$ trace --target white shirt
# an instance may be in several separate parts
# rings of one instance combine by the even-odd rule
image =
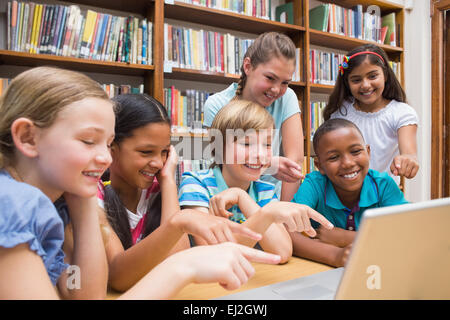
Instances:
[[[398,141],[398,131],[401,127],[409,125],[418,125],[418,117],[416,111],[408,104],[392,100],[382,109],[373,113],[364,112],[354,108],[353,101],[345,101],[341,109],[334,112],[330,118],[344,118],[356,124],[361,131],[365,140],[366,144],[370,145],[370,168],[382,172],[388,172],[398,184],[401,178],[393,176],[390,170],[390,166],[395,156],[399,154]]]

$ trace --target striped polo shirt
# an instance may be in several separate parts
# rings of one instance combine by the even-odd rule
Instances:
[[[182,181],[179,190],[179,199],[180,207],[189,206],[209,208],[209,201],[212,197],[228,188],[228,187],[218,166],[213,169],[209,169],[192,172],[185,172],[182,176]],[[254,201],[261,207],[270,202],[278,200],[275,190],[275,185],[266,181],[257,180],[250,183],[250,186],[247,192]],[[229,219],[242,224],[246,219],[244,215],[237,206],[237,204],[228,210],[234,214]]]

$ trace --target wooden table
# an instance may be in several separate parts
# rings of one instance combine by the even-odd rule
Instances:
[[[223,288],[218,283],[200,284],[191,284],[182,289],[182,290],[172,298],[175,300],[205,300],[220,297],[242,291],[256,288],[279,282],[293,279],[304,276],[310,275],[316,273],[333,269],[332,267],[300,258],[292,257],[289,262],[283,265],[270,265],[266,264],[252,263],[255,269],[255,274],[248,282],[236,290],[230,291]]]
[[[255,274],[248,282],[236,290],[230,291],[223,288],[218,283],[200,284],[191,284],[185,287],[172,298],[174,300],[207,300],[231,294],[242,291],[256,288],[283,281],[285,281],[333,269],[332,267],[322,264],[295,257],[292,257],[289,262],[283,265],[270,265],[266,264],[252,263],[255,269]],[[108,292],[107,299],[114,299],[118,297],[120,293],[112,292]]]

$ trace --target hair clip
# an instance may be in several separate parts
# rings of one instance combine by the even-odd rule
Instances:
[[[343,60],[344,61],[340,64],[339,65],[339,71],[341,75],[341,77],[344,73],[344,69],[347,69],[348,67],[348,65],[349,57],[344,55]]]
[[[382,56],[379,54],[375,52],[369,51],[360,51],[362,52],[358,52],[350,56],[346,56],[344,55],[342,64],[339,64],[339,72],[341,75],[341,77],[344,73],[344,70],[348,68],[348,64],[349,60],[359,55],[366,54],[372,54],[380,58],[383,63],[385,63],[385,62]]]

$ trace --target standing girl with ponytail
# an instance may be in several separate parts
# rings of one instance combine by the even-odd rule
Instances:
[[[277,193],[283,201],[291,201],[300,184],[302,178],[301,169],[304,154],[302,125],[297,95],[288,86],[296,67],[295,52],[295,46],[290,38],[285,35],[274,32],[269,32],[260,35],[249,48],[246,53],[241,68],[241,76],[238,83],[234,83],[224,90],[209,97],[205,104],[205,116],[204,125],[210,127],[218,111],[232,99],[242,99],[255,102],[266,108],[275,120],[275,127],[280,135],[274,139],[274,149],[276,153],[279,148],[277,141],[281,140],[282,156],[272,158],[272,169],[276,171],[273,177],[282,182],[281,191],[277,189]]]

